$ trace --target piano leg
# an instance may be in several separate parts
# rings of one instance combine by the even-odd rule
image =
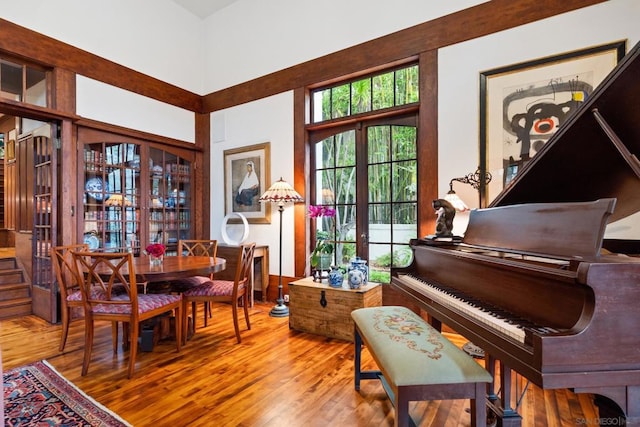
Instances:
[[[512,375],[511,369],[502,362],[497,360],[490,355],[485,354],[486,369],[490,372],[495,381],[488,385],[487,394],[487,404],[490,411],[496,415],[498,427],[521,427],[522,423],[522,417],[511,406]],[[500,390],[499,395],[495,393],[496,363],[499,362],[500,372]]]
[[[621,411],[619,406],[613,401],[603,396],[595,394],[594,397],[594,403],[598,408],[598,419],[612,425],[614,421],[617,425],[629,426],[638,424],[630,424],[626,422],[624,411]]]
[[[626,417],[627,426],[640,426],[640,386],[627,386],[627,394],[629,397],[629,404],[628,402]]]
[[[618,425],[630,427],[636,427],[640,426],[640,386],[631,385],[631,386],[580,388],[573,388],[575,393],[590,393],[594,395],[594,402],[598,409],[598,418],[602,421],[602,425]]]
[[[495,364],[496,360],[489,354],[485,353],[485,369],[492,375],[493,381],[487,384],[487,399],[490,401],[496,401],[499,399],[495,391],[495,383],[496,373]]]

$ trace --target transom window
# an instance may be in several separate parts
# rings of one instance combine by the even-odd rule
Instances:
[[[41,67],[25,63],[18,60],[5,58],[0,58],[0,97],[11,100],[30,104],[43,107],[49,106],[48,97],[48,71]]]
[[[316,89],[311,92],[312,101],[311,110],[312,123],[317,123],[376,111],[419,102],[418,64],[409,66],[368,76],[351,81]]]

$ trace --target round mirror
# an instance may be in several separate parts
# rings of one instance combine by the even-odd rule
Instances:
[[[249,234],[249,225],[245,216],[240,213],[232,213],[225,216],[222,223],[221,228],[222,239],[226,244],[238,246],[245,242],[248,238]],[[242,222],[242,224],[228,224],[229,220],[234,216],[239,218]],[[234,237],[242,236],[238,239],[233,239],[230,234]]]

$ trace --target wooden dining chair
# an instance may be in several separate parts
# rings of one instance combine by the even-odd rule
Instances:
[[[128,378],[133,376],[140,332],[140,323],[144,321],[169,312],[175,312],[175,332],[177,351],[180,352],[182,341],[182,297],[178,294],[138,294],[135,271],[132,253],[101,253],[82,251],[72,251],[77,276],[83,278],[81,290],[85,313],[85,343],[83,364],[81,375],[87,374],[91,356],[94,333],[94,322],[101,320],[116,322],[122,322],[127,325],[125,335],[129,340],[129,355]],[[125,290],[121,295],[113,291],[119,286],[123,286]],[[102,292],[91,292],[94,287],[98,288]]]
[[[62,330],[59,348],[60,353],[64,350],[68,336],[69,326],[72,320],[80,320],[83,316],[83,304],[79,281],[77,278],[72,256],[71,251],[88,251],[88,244],[73,244],[73,245],[54,246],[51,257],[60,294],[61,314]]]
[[[243,308],[247,329],[251,330],[248,312],[251,273],[255,248],[255,242],[238,246],[237,257],[237,264],[234,281],[218,279],[211,280],[186,290],[183,295],[183,338],[186,339],[187,333],[186,329],[187,325],[187,308],[189,302],[217,302],[230,303],[232,311],[233,320],[237,342],[241,343],[241,338],[238,319],[238,305],[241,304]],[[192,304],[192,311],[195,309]],[[195,333],[195,323],[193,332]]]
[[[216,257],[218,242],[214,239],[181,239],[178,243],[178,256],[203,256]],[[172,282],[172,288],[179,292],[183,292],[193,287],[212,280],[214,276],[212,272],[209,276],[196,276],[186,277]],[[204,302],[204,326],[208,326],[208,320],[211,316],[211,309],[208,302]],[[195,328],[196,301],[192,301],[192,307],[194,327]]]
[[[72,255],[72,251],[88,251],[88,244],[72,244],[53,247],[52,260],[60,293],[62,330],[59,351],[63,352],[66,345],[70,323],[75,320],[81,320],[84,316],[84,308],[80,286],[80,281],[77,276]],[[115,339],[113,343],[115,352],[117,349],[118,322],[114,322],[112,326]],[[114,290],[116,294],[120,293],[124,293],[124,286],[118,285]],[[93,288],[91,292],[100,292],[99,288]]]

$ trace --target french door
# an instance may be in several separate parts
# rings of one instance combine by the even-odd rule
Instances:
[[[310,204],[331,207],[336,211],[335,216],[323,216],[314,219],[312,242],[319,237],[324,237],[334,244],[334,264],[347,265],[352,257],[358,256],[368,261],[372,281],[389,282],[391,267],[407,265],[411,259],[411,251],[408,245],[410,239],[417,237],[417,117],[414,113],[402,116],[361,121],[338,127],[316,131],[310,134],[311,152],[311,163],[313,167]]]
[[[24,155],[29,160],[28,171],[23,171],[29,174],[32,184],[27,186],[22,193],[26,199],[30,199],[28,211],[31,221],[32,243],[32,308],[34,314],[50,322],[54,323],[58,321],[58,298],[52,269],[51,254],[52,247],[56,245],[55,230],[57,210],[57,153],[54,147],[53,133],[58,127],[54,125],[46,125],[36,130],[23,141]]]

